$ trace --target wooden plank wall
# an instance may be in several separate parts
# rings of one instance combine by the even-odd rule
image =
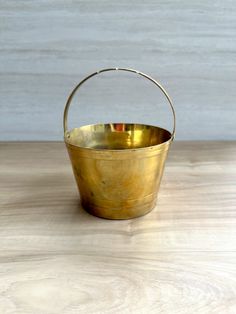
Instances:
[[[89,73],[102,67],[119,66],[136,68],[151,75],[159,80],[169,92],[174,101],[177,113],[177,140],[195,140],[236,139],[236,108],[235,104],[236,94],[235,82],[236,78],[236,42],[235,38],[236,24],[236,2],[231,0],[167,1],[146,0],[116,1],[99,0],[67,1],[58,0],[44,1],[1,1],[0,6],[0,140],[62,140],[62,111],[67,96],[76,83]],[[108,121],[128,121],[162,125],[170,128],[170,113],[165,106],[164,98],[149,84],[132,76],[113,73],[92,81],[82,91],[79,106],[77,97],[70,122],[76,125]]]

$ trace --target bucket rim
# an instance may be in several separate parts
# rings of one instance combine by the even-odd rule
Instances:
[[[81,149],[87,151],[91,151],[99,153],[109,152],[116,153],[135,152],[143,150],[152,150],[155,148],[160,148],[168,143],[172,142],[174,139],[174,134],[172,133],[168,130],[164,128],[157,126],[148,124],[138,123],[132,123],[126,122],[128,123],[117,122],[113,122],[112,124],[115,124],[114,123],[118,124],[135,125],[151,127],[167,132],[170,136],[168,140],[164,141],[161,143],[154,145],[147,146],[143,147],[119,149],[106,149],[100,148],[86,147],[70,143],[68,139],[69,138],[68,136],[73,130],[77,129],[81,129],[86,127],[90,127],[102,125],[109,125],[110,123],[97,123],[93,124],[83,125],[79,127],[72,128],[71,130],[67,130],[64,134],[64,142],[69,145],[78,148],[76,149]]]

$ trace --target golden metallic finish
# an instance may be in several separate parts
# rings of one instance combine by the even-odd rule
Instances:
[[[167,93],[159,83],[145,74],[135,70],[123,68],[111,68],[101,70],[90,75],[80,82],[71,93],[66,104],[64,114],[64,138],[71,161],[76,181],[80,192],[82,205],[89,213],[103,218],[114,219],[127,219],[141,216],[152,210],[156,203],[157,195],[169,147],[175,135],[175,112],[170,98]],[[138,124],[117,123],[89,125],[67,131],[67,117],[70,104],[75,93],[83,83],[93,76],[110,70],[118,70],[136,73],[152,81],[165,95],[170,105],[173,114],[174,124],[172,133],[162,128],[154,126]]]

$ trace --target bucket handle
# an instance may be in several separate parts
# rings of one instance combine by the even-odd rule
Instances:
[[[67,101],[65,106],[63,120],[64,134],[67,134],[68,131],[67,124],[68,111],[72,100],[76,92],[81,86],[83,83],[92,77],[103,72],[112,71],[125,71],[135,73],[142,76],[146,78],[155,84],[163,93],[168,101],[172,111],[173,119],[173,128],[171,136],[172,141],[173,140],[175,136],[176,121],[176,117],[175,112],[172,101],[170,97],[166,91],[161,85],[160,83],[159,83],[151,77],[139,71],[133,69],[127,68],[107,68],[95,72],[86,77],[74,88],[69,97]]]

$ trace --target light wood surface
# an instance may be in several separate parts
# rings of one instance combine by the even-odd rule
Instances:
[[[225,313],[236,314],[236,142],[176,142],[171,149],[160,191],[158,206],[148,215],[133,220],[121,221],[112,221],[100,219],[87,214],[78,204],[79,198],[64,143],[0,143],[0,299],[0,314],[64,314],[165,313]]]
[[[54,0],[46,1],[0,0],[0,140],[62,140],[61,125],[63,106],[70,91],[84,76],[104,67],[131,67],[147,73],[160,81],[170,94],[176,106],[178,121],[177,139],[220,140],[236,140],[236,130],[235,126],[236,108],[235,104],[236,94],[235,82],[236,48],[235,32],[236,26],[236,0],[202,0],[194,1],[187,0],[175,1],[137,0],[133,1],[121,0]],[[142,122],[156,125],[162,122],[169,111],[165,107],[163,96],[151,86],[150,88],[130,77],[122,80],[104,74],[101,84],[94,79],[84,87],[79,103],[78,114],[74,114],[76,125],[102,121],[119,122],[127,118],[131,122]]]

